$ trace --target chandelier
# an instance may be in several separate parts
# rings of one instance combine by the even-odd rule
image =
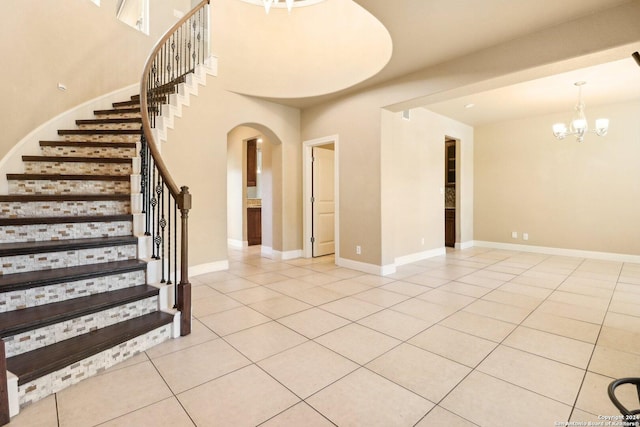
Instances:
[[[270,10],[272,5],[277,5],[279,2],[279,0],[262,0],[265,8],[266,13],[268,14]],[[294,0],[285,0],[286,6],[288,10],[289,14],[291,11],[293,6]]]
[[[322,2],[325,0],[241,0],[241,1],[259,6],[263,6],[267,15],[272,8],[273,7],[283,9],[286,7],[289,12],[290,13],[294,7],[301,7],[314,5]]]
[[[575,107],[574,116],[568,127],[565,123],[557,123],[553,125],[553,133],[556,138],[561,140],[570,135],[576,135],[577,142],[583,142],[585,134],[589,132],[587,120],[584,112],[585,106],[584,102],[582,100],[582,87],[587,83],[584,81],[579,81],[573,84],[578,87],[579,95],[578,102]],[[595,125],[595,129],[591,131],[595,133],[599,136],[603,136],[607,134],[609,125],[609,119],[601,118],[596,120]]]

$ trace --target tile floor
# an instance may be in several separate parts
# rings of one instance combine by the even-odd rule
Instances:
[[[29,407],[11,421],[11,426],[337,426],[554,426],[569,421],[602,422],[599,416],[619,415],[607,397],[606,388],[613,378],[640,375],[640,264],[623,263],[474,248],[400,267],[393,276],[379,277],[335,266],[333,257],[278,262],[260,257],[257,248],[230,252],[230,270],[193,277],[194,318],[192,335],[162,344],[106,372]],[[632,391],[625,389],[620,394],[633,408],[639,407]]]

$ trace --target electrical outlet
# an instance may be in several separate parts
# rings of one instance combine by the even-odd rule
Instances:
[[[523,240],[527,241],[529,238],[529,237],[528,233],[523,233],[522,236]]]
[[[511,236],[513,239],[517,239],[518,237],[518,233],[517,231],[513,231],[511,234]]]
[[[421,239],[421,245],[424,245],[425,243],[425,239],[423,236]]]
[[[358,245],[356,247],[356,254],[359,255],[361,254],[361,247],[362,246]]]

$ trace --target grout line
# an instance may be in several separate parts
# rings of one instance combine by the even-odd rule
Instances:
[[[429,411],[420,419],[422,419],[425,417],[437,406],[456,388],[473,372],[476,371],[476,368],[499,347],[504,344],[504,342],[518,327],[522,326],[525,321],[535,312],[537,311],[544,302],[548,301],[549,298],[563,283],[585,263],[586,259],[582,259],[573,269],[570,273],[554,273],[548,272],[551,274],[561,274],[566,277],[553,289],[549,288],[542,288],[545,289],[550,290],[549,294],[534,308],[524,318],[520,323],[516,324],[515,328],[508,334],[498,343],[492,340],[488,340],[495,344],[496,344],[495,348],[490,352],[473,368],[471,368],[471,371],[465,376]],[[511,283],[512,280],[531,270],[540,265],[553,258],[552,256],[546,256],[538,262],[522,272],[514,275],[514,277],[495,288],[485,288],[489,290],[487,293],[479,297],[470,297],[475,299],[467,304],[461,307],[454,312],[425,329],[419,332],[404,340],[400,340],[399,339],[400,343],[378,356],[372,360],[372,361],[397,348],[399,346],[405,343],[412,346],[414,345],[407,342],[412,339],[416,336],[431,328],[435,325],[439,325],[445,327],[447,327],[439,324],[446,319],[461,311],[468,306],[479,300],[482,300],[483,297],[499,289],[507,283]],[[345,299],[348,297],[353,297],[357,299],[357,295],[369,291],[373,289],[379,289],[387,283],[377,285],[372,286],[368,289],[349,295],[345,295],[344,297],[331,301],[322,304],[316,305],[311,304],[311,307],[305,310],[302,310],[298,312],[276,318],[271,318],[270,320],[278,324],[286,327],[296,333],[306,338],[306,341],[295,346],[281,351],[273,355],[267,357],[272,357],[278,354],[280,354],[291,349],[312,341],[317,344],[340,356],[349,360],[351,360],[338,352],[319,343],[314,340],[319,337],[310,338],[305,336],[291,328],[279,322],[280,319],[285,317],[299,313],[316,308],[324,311],[336,316],[344,318],[344,317],[328,311],[320,307],[331,302]],[[323,336],[327,334],[350,325],[355,324],[359,325],[376,332],[381,333],[392,338],[397,339],[397,338],[362,324],[358,323],[360,321],[388,309],[391,309],[397,305],[413,299],[421,301],[425,301],[417,297],[424,295],[441,287],[447,284],[454,282],[459,279],[465,277],[466,275],[453,280],[450,280],[436,287],[432,288],[427,286],[416,284],[418,286],[423,286],[426,288],[425,292],[413,296],[409,296],[395,292],[396,294],[401,295],[407,297],[406,299],[390,306],[386,307],[380,307],[380,310],[375,312],[356,320],[345,318],[349,323],[340,327],[327,332],[319,336]],[[408,390],[403,386],[373,371],[366,366],[370,361],[364,364],[353,361],[359,367],[352,371],[322,388],[308,397],[310,397],[330,386],[336,382],[351,374],[357,370],[363,368],[368,370],[376,375],[378,375],[395,384],[401,387],[406,390]],[[497,259],[493,262],[477,268],[474,272],[469,274],[473,274],[479,271],[488,271],[503,274],[513,274],[492,270],[489,268],[501,263],[514,256],[510,255],[505,258],[501,259]],[[551,400],[558,401],[549,397],[523,387],[516,384],[513,384],[518,387],[528,391],[539,395]],[[307,302],[275,290],[274,291],[279,293],[285,296],[308,304]],[[405,281],[406,279],[411,277],[411,275],[405,277],[397,279],[388,283],[393,283],[399,281]],[[420,349],[444,358],[451,361],[458,363],[446,357],[430,352],[419,347],[415,346]],[[330,283],[339,283],[340,281],[352,279],[350,278],[336,278],[337,280]],[[540,330],[544,332],[555,335],[565,338],[570,339],[574,339],[569,337],[565,337],[562,335]],[[476,337],[481,339],[485,339],[463,331],[458,331],[456,332],[464,333],[470,336]],[[494,301],[494,303],[501,304],[507,306],[522,308],[522,307],[515,306]],[[269,373],[265,371],[255,362],[251,362],[263,371],[273,378]],[[583,383],[591,360],[591,358],[585,369],[585,376],[583,376]],[[439,267],[435,267],[432,269],[442,268],[446,268],[448,264],[446,263]],[[461,418],[461,416],[450,411],[445,408],[441,407],[442,409],[447,411]],[[398,313],[406,315],[421,320],[421,319],[406,313],[398,312]],[[552,360],[558,363],[564,363],[538,355],[534,355],[536,356],[545,358],[549,360]],[[575,408],[575,401],[569,417],[569,420]],[[316,285],[308,289],[314,288],[321,287],[327,284],[321,285]],[[410,390],[409,391],[419,396],[424,399],[429,400],[422,396]],[[615,291],[615,287],[609,302],[609,307]],[[297,265],[293,265],[294,267],[305,268],[305,266]],[[515,295],[523,295],[527,296],[529,295],[512,292]],[[591,355],[592,358],[595,351],[595,343]],[[582,387],[582,383],[581,386],[576,397],[576,401],[577,403],[577,398]],[[425,272],[421,272],[416,274],[423,274],[430,270],[427,268]],[[314,270],[315,273],[326,274],[324,271],[318,272]],[[461,283],[472,286],[476,286],[478,285],[469,284],[462,282]],[[257,285],[269,288],[268,287],[269,283],[264,285]],[[600,331],[602,330],[604,319],[600,326]],[[230,345],[232,345],[225,340],[225,337],[219,337],[221,338]],[[506,382],[510,384],[510,382],[497,378],[498,380]],[[456,259],[465,260],[465,258],[453,258]],[[295,280],[301,280],[298,278],[289,278]],[[248,305],[243,303],[240,301],[241,304],[248,307]],[[306,399],[300,399],[303,401],[308,405],[306,402]],[[605,319],[608,312],[608,308],[605,314]],[[280,414],[277,414],[270,418],[270,419],[275,417]],[[384,289],[390,292],[394,292],[395,291]],[[287,390],[292,391],[282,384]],[[522,284],[522,286],[528,286],[530,285]],[[224,376],[229,374],[228,373],[221,376],[217,378]],[[619,272],[618,277],[620,277],[621,272]],[[493,319],[500,321],[505,321],[498,319]],[[524,352],[529,353],[523,350],[517,349]],[[309,405],[310,406],[315,410],[314,406]],[[479,314],[480,316],[487,317],[481,314]],[[220,292],[221,295],[227,295]],[[434,304],[443,305],[443,304],[434,303]],[[455,291],[451,293],[457,294]],[[599,331],[598,337],[599,339],[600,332]],[[568,405],[561,401],[564,405]],[[323,414],[319,414],[326,418]],[[279,383],[281,384],[278,380],[274,378]],[[260,268],[259,265],[255,267]],[[205,324],[204,326],[209,329]],[[530,329],[539,330],[534,328]],[[447,292],[447,290],[441,290]],[[505,323],[511,323],[510,321]],[[472,268],[470,267],[464,267],[467,268]],[[504,292],[510,292],[508,291],[503,291]],[[467,296],[469,295],[461,294]],[[494,318],[488,317],[490,319]],[[472,258],[472,256],[468,258]],[[234,349],[236,348],[232,346]],[[617,288],[617,282],[616,285]]]
[[[571,412],[567,421],[571,420],[574,411],[575,411],[578,400],[586,379],[587,374],[597,347],[598,342],[608,314],[610,309],[613,298],[620,279],[621,274],[624,266],[623,262],[618,273],[618,277],[612,293],[609,299],[609,302],[600,326],[592,351],[585,369],[584,374],[576,395]]]

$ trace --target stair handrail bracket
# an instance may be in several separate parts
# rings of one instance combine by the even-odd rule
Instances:
[[[208,38],[209,0],[203,0],[165,33],[153,49],[144,67],[140,85],[140,106],[142,121],[141,150],[141,174],[142,211],[145,216],[145,234],[152,237],[152,258],[160,260],[161,270],[161,283],[173,284],[175,307],[181,313],[180,326],[180,336],[188,335],[191,330],[191,287],[188,276],[188,215],[191,208],[191,196],[187,186],[179,187],[171,176],[161,155],[153,132],[157,118],[162,112],[162,104],[168,104],[170,95],[177,92],[179,84],[185,81],[189,73],[193,73],[198,65],[203,65],[208,56]],[[178,209],[182,218],[178,222]]]

